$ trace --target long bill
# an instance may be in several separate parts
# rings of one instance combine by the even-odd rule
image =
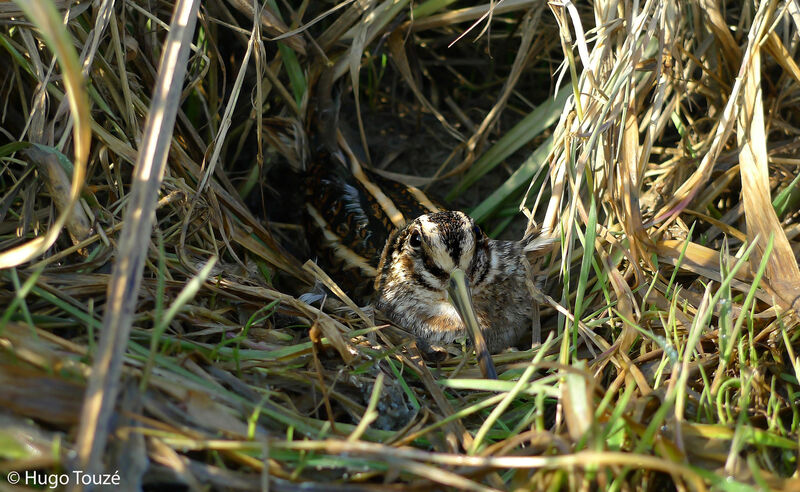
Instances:
[[[448,293],[452,303],[459,315],[466,328],[467,333],[475,349],[477,359],[484,377],[488,379],[497,379],[497,373],[489,352],[483,333],[479,325],[472,300],[471,288],[465,274],[459,267],[451,272],[448,288]]]

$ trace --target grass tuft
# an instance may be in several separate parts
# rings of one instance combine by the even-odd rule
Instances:
[[[792,1],[739,2],[602,0],[577,2],[427,0],[423,2],[184,0],[154,2],[0,1],[0,170],[0,489],[15,472],[50,476],[69,470],[118,474],[125,486],[289,490],[457,489],[462,490],[775,490],[797,488],[800,429],[800,272],[797,261],[800,246],[798,8]],[[391,326],[376,324],[371,307],[358,305],[307,252],[301,214],[308,185],[301,172],[332,141],[373,172],[423,187],[433,199],[470,212],[486,230],[510,240],[534,232],[559,246],[530,264],[540,316],[532,339],[494,357],[500,379],[482,380],[474,357],[458,350],[440,364],[424,363],[413,340]]]

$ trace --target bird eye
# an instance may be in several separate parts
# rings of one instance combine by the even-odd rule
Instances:
[[[477,225],[474,225],[472,229],[476,239],[477,240],[481,239],[483,235],[481,228]]]
[[[414,230],[411,234],[409,240],[409,245],[413,248],[418,248],[422,245],[421,236],[418,230]]]

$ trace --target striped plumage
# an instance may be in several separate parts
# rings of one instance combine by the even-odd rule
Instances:
[[[366,303],[372,299],[373,289],[372,285],[383,248],[392,232],[417,216],[440,210],[420,191],[361,168],[349,169],[328,154],[319,154],[307,174],[305,212],[306,227],[310,245],[328,274],[342,287],[359,302]]]
[[[457,267],[464,271],[471,287],[475,313],[489,351],[495,353],[515,344],[530,325],[533,302],[527,287],[521,242],[490,240],[469,216],[461,212],[449,211],[441,212],[422,192],[357,167],[350,169],[330,159],[317,159],[310,173],[306,207],[309,238],[327,272],[359,302],[371,302],[395,323],[416,335],[422,349],[429,354],[432,347],[451,342],[465,334],[464,322],[448,299],[448,285],[452,271]]]
[[[390,236],[382,255],[375,287],[377,293],[376,306],[398,324],[413,332],[418,338],[430,345],[449,343],[464,335],[464,323],[447,297],[451,272],[456,268],[463,270],[470,286],[475,313],[489,352],[495,353],[515,344],[530,325],[533,302],[526,284],[526,276],[522,261],[522,245],[518,242],[490,240],[468,215],[456,211],[446,211],[421,216]]]

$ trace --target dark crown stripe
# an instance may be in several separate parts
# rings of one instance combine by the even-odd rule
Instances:
[[[453,260],[454,265],[459,266],[462,250],[461,242],[459,236],[453,235],[453,237],[449,238],[451,244],[449,244],[450,255]]]
[[[431,222],[436,223],[441,234],[445,246],[449,252],[452,259],[455,265],[459,265],[462,252],[462,242],[463,236],[462,232],[463,224],[462,217],[460,214],[449,212],[441,212],[429,215]]]

